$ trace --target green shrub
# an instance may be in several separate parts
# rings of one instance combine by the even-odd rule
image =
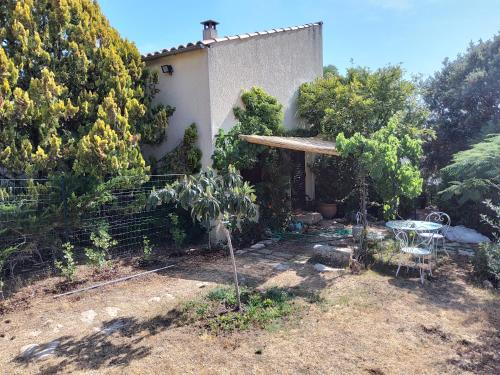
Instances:
[[[473,262],[474,272],[478,278],[482,280],[489,279],[496,281],[500,280],[500,243],[496,242],[486,243],[481,244],[474,257]]]
[[[186,237],[186,233],[183,228],[180,222],[178,215],[174,213],[169,214],[170,224],[169,232],[173,239],[176,247],[178,249],[182,247],[184,245]]]
[[[201,322],[203,326],[211,332],[217,334],[250,329],[252,327],[265,328],[277,320],[291,314],[294,309],[290,294],[283,290],[278,288],[272,288],[262,293],[245,288],[241,289],[242,310],[236,312],[237,300],[234,288],[218,287],[209,292],[207,296],[201,301],[196,302],[192,301],[186,304],[182,310],[184,321],[190,323]]]
[[[90,265],[100,270],[101,269],[109,266],[110,262],[106,259],[109,254],[110,249],[117,244],[117,241],[112,238],[108,231],[108,226],[105,224],[100,224],[95,231],[91,233],[90,238],[93,244],[93,248],[86,248],[84,250]]]
[[[202,152],[196,145],[198,138],[198,131],[195,123],[192,123],[185,131],[182,143],[171,152],[166,155],[164,159],[159,161],[160,166],[158,170],[159,173],[169,173],[192,174],[198,173],[201,169],[201,162]]]
[[[54,264],[61,274],[65,277],[67,281],[73,281],[75,278],[76,268],[76,264],[74,260],[73,251],[73,247],[72,243],[67,242],[63,244],[63,257],[65,261],[56,260]]]
[[[153,249],[149,239],[147,236],[143,236],[143,259],[146,261],[150,261],[152,257],[152,255]]]
[[[500,205],[493,204],[490,200],[484,201],[486,207],[493,212],[493,215],[489,216],[482,214],[482,220],[490,226],[494,232],[494,241],[489,243],[482,243],[473,260],[474,271],[477,277],[481,279],[489,279],[495,282],[500,282]]]

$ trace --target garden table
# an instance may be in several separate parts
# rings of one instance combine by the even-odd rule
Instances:
[[[443,225],[438,223],[428,221],[410,220],[396,220],[392,221],[388,221],[385,226],[396,232],[401,230],[407,232],[413,232],[417,233],[422,232],[436,232],[440,230]]]
[[[396,236],[398,232],[403,231],[408,234],[409,246],[418,246],[422,239],[417,235],[420,233],[437,233],[442,229],[443,225],[439,223],[429,221],[409,220],[396,220],[392,221],[388,221],[386,224],[386,227],[391,228]],[[436,251],[434,241],[432,241],[432,247],[434,253]]]

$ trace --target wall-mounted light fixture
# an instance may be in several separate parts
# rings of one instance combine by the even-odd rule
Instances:
[[[167,74],[172,75],[173,73],[173,66],[171,65],[162,65],[161,68],[162,72]]]

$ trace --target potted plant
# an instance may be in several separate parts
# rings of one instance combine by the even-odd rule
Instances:
[[[327,156],[323,155],[316,158],[310,167],[315,176],[316,207],[323,217],[329,219],[333,218],[337,215],[339,202],[350,194],[354,187],[354,174],[352,170],[353,166],[351,160],[333,156]]]

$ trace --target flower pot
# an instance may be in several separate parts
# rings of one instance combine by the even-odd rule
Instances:
[[[334,218],[337,212],[337,204],[335,203],[326,203],[320,202],[318,205],[318,210],[322,215],[325,219],[330,219]]]

